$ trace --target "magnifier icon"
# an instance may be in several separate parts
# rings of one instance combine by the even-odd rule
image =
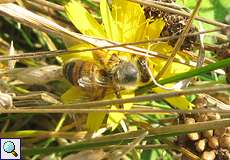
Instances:
[[[8,141],[4,143],[3,146],[3,150],[8,153],[10,153],[15,157],[19,156],[18,155],[15,151],[15,146],[13,142],[12,141]]]

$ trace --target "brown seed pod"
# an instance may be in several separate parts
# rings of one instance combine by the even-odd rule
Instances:
[[[208,140],[205,139],[201,139],[203,140],[200,140],[195,143],[196,151],[201,152],[203,152],[206,146],[206,141]]]
[[[216,156],[215,151],[213,150],[211,151],[207,151],[203,152],[202,157],[201,155],[202,160],[214,160]]]
[[[212,138],[211,136],[208,140],[208,146],[213,149],[217,149],[219,146],[219,142],[217,137],[213,136]]]
[[[230,151],[230,136],[222,136],[224,137],[220,137],[219,140],[220,145],[222,148],[229,149]]]
[[[187,134],[188,137],[191,141],[195,141],[200,139],[200,134],[196,132],[192,133]]]
[[[191,133],[187,134],[188,138],[193,141],[195,141],[199,139],[200,138],[200,134],[196,132]],[[193,118],[185,118],[184,121],[185,124],[195,124],[195,119]]]
[[[202,132],[203,137],[208,138],[209,138],[213,136],[213,130],[207,130]]]
[[[184,121],[185,124],[195,124],[195,119],[193,118],[185,118]]]

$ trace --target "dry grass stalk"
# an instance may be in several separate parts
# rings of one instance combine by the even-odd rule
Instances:
[[[201,109],[195,109],[191,111],[185,111],[173,109],[169,110],[164,110],[158,109],[160,110],[150,109],[132,109],[128,110],[120,109],[112,110],[114,109],[94,109],[86,108],[88,109],[76,108],[66,108],[66,104],[61,106],[65,108],[57,108],[49,109],[51,108],[46,108],[46,105],[42,105],[44,106],[44,109],[38,109],[34,108],[32,109],[29,107],[25,107],[21,106],[20,108],[6,109],[8,110],[2,109],[0,109],[0,113],[41,113],[39,114],[46,113],[97,113],[101,112],[106,113],[116,113],[135,114],[160,114],[165,115],[182,114],[201,113],[219,113],[230,114],[229,108],[228,110],[223,110],[217,109],[219,110]],[[14,103],[17,105],[17,102]],[[43,106],[39,106],[37,107],[41,107]]]
[[[16,1],[14,0],[1,0],[0,3],[1,4],[8,3],[12,3]]]
[[[29,93],[24,95],[20,95],[13,97],[14,103],[15,106],[18,107],[32,106],[39,105],[41,106],[42,105],[60,104],[62,104],[56,96],[48,92],[31,92]]]
[[[33,2],[34,2],[41,5],[51,8],[57,11],[64,11],[64,7],[60,5],[50,2],[46,0],[33,0]],[[29,2],[31,0],[25,0]]]
[[[184,95],[188,95],[200,93],[205,93],[221,91],[230,89],[230,85],[219,85],[221,86],[209,87],[199,88],[180,90],[182,91],[168,92],[157,94],[153,94],[142,96],[138,96],[131,98],[124,99],[106,100],[96,101],[77,103],[73,104],[49,106],[37,106],[33,107],[33,106],[26,108],[22,109],[8,110],[3,110],[0,112],[5,113],[23,113],[21,112],[27,113],[31,112],[35,113],[39,112],[40,113],[45,113],[49,110],[49,113],[54,112],[54,110],[55,109],[57,109],[55,112],[59,112],[60,114],[60,110],[58,111],[58,109],[62,108],[63,108],[62,112],[71,112],[71,109],[82,108],[86,107],[90,108],[95,107],[100,107],[108,105],[114,105],[127,103],[134,102],[138,102],[152,100],[157,100]],[[82,109],[82,112],[87,112],[87,108],[86,110]]]

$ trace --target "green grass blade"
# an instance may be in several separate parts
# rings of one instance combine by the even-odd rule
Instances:
[[[213,71],[217,69],[223,68],[227,66],[230,66],[230,58],[226,58],[228,59],[221,60],[215,63],[209,64],[206,66],[202,67],[186,72],[179,74],[176,75],[159,81],[157,82],[162,85],[169,83],[176,82],[189,78],[193,78],[192,77]],[[154,87],[156,87],[156,85],[152,83],[149,84],[141,87],[139,87],[136,91],[137,94],[143,93]]]

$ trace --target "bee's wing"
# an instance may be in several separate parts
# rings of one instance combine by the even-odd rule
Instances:
[[[109,82],[108,84],[108,81],[104,79],[100,79],[100,81],[98,78],[94,77],[96,79],[93,79],[87,76],[84,76],[78,79],[78,85],[83,88],[97,87],[101,86],[102,87],[107,87],[111,86]]]

